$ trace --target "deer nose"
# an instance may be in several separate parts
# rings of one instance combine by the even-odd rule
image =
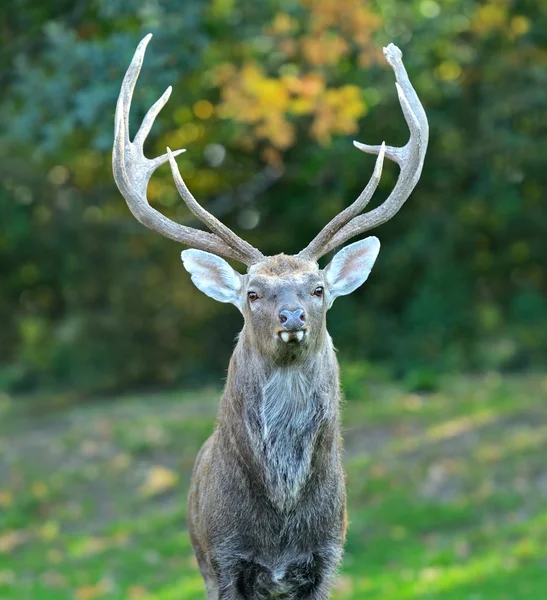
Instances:
[[[282,326],[285,330],[292,331],[298,330],[302,329],[304,325],[306,320],[306,316],[305,311],[301,308],[294,309],[296,310],[282,309],[279,313],[279,319]]]

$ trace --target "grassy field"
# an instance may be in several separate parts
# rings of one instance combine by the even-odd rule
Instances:
[[[547,597],[547,378],[543,376],[504,378],[494,374],[483,377],[442,379],[435,391],[422,394],[408,392],[402,384],[350,382],[344,416],[349,497],[350,527],[343,568],[334,594],[335,599],[541,600]],[[185,529],[185,501],[191,468],[198,449],[212,429],[219,391],[207,389],[202,391],[133,396],[74,405],[70,397],[34,398],[0,397],[0,599],[59,600],[123,599],[190,600],[205,598]]]

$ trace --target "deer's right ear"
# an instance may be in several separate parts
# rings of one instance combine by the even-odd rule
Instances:
[[[191,274],[191,278],[196,287],[210,297],[220,302],[233,304],[241,310],[241,294],[243,286],[242,276],[238,273],[223,259],[211,253],[195,249],[182,251],[181,256],[185,268]]]

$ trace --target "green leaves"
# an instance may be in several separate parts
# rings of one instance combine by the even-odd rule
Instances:
[[[336,212],[349,205],[362,189],[373,169],[373,159],[352,149],[352,138],[402,145],[408,138],[389,71],[382,68],[381,46],[393,41],[403,48],[406,66],[429,114],[431,139],[420,184],[398,216],[374,233],[382,240],[382,251],[367,287],[335,306],[328,325],[342,354],[388,364],[396,375],[469,368],[519,368],[545,364],[547,349],[546,215],[543,194],[547,181],[543,158],[547,153],[547,100],[545,94],[545,15],[538,3],[395,1],[376,3],[324,0],[287,3],[167,1],[149,4],[104,1],[50,6],[32,0],[18,7],[3,30],[0,166],[0,271],[0,387],[20,390],[46,384],[100,390],[142,385],[172,386],[183,380],[217,377],[225,370],[240,319],[226,307],[204,304],[183,274],[179,258],[181,248],[155,236],[134,221],[113,183],[110,162],[114,107],[124,71],[140,38],[149,31],[155,33],[131,112],[136,124],[169,83],[174,87],[173,97],[154,126],[146,153],[162,154],[167,146],[188,148],[179,165],[189,187],[204,204],[266,253],[298,252]],[[152,205],[182,223],[189,223],[166,166],[153,177],[149,195]],[[395,166],[387,164],[372,209],[390,192],[398,175]]]

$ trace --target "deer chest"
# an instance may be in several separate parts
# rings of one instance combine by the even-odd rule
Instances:
[[[316,436],[324,419],[325,410],[320,397],[310,384],[309,378],[297,370],[280,369],[263,386],[255,422],[257,427],[253,435],[256,448],[264,467],[265,477],[271,498],[278,507],[284,509],[290,508],[298,498],[303,487],[310,476]]]

